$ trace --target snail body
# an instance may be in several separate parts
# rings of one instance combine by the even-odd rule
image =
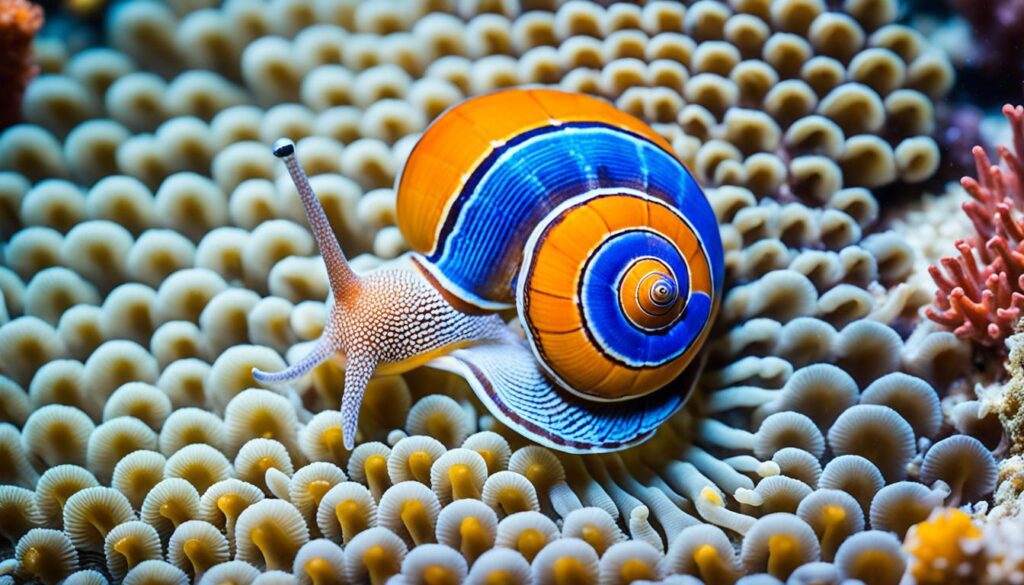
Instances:
[[[503,90],[461,102],[435,120],[414,147],[398,181],[397,224],[413,250],[407,257],[414,269],[384,268],[359,277],[350,269],[288,141],[275,143],[275,154],[283,158],[296,185],[328,269],[334,301],[325,331],[310,354],[279,374],[253,373],[262,382],[292,380],[338,353],[347,360],[342,409],[344,440],[352,446],[363,388],[373,373],[399,373],[425,363],[464,376],[486,407],[503,423],[531,439],[563,451],[587,453],[618,450],[641,441],[686,401],[695,372],[692,366],[719,306],[723,277],[723,252],[715,217],[704,195],[663,138],[640,121],[595,98],[550,89]],[[515,308],[526,334],[525,343],[508,328],[496,312]]]

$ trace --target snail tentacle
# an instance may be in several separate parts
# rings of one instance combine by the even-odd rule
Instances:
[[[265,372],[253,367],[252,374],[255,379],[262,383],[278,383],[296,379],[307,373],[317,366],[331,358],[339,349],[329,336],[325,335],[318,340],[310,352],[302,358],[285,369],[277,372]]]
[[[341,299],[340,293],[358,285],[359,278],[348,263],[332,229],[326,214],[311,186],[307,175],[295,156],[295,143],[287,138],[281,138],[274,142],[272,149],[275,156],[282,159],[295,186],[309,223],[326,266],[331,289],[335,296],[336,301]]]
[[[345,449],[352,450],[355,446],[355,438],[360,408],[366,387],[376,368],[377,361],[363,354],[350,357],[346,368],[341,409],[343,438]]]

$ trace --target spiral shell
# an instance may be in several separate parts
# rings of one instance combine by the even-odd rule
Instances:
[[[398,185],[397,222],[410,246],[424,256],[414,258],[422,273],[440,289],[450,303],[467,311],[492,310],[516,305],[535,358],[560,388],[545,392],[486,374],[477,393],[502,421],[530,437],[566,450],[613,450],[646,438],[653,426],[675,411],[686,397],[679,388],[657,392],[681,374],[694,359],[716,311],[722,285],[722,248],[712,208],[663,138],[637,120],[591,97],[549,90],[506,90],[464,102],[437,119],[414,147]],[[556,412],[540,422],[535,411]]]

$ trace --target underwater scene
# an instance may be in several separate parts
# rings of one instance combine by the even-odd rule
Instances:
[[[249,585],[615,585],[1024,585],[1024,0],[0,0],[0,584]]]

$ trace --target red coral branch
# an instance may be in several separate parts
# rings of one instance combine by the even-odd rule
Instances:
[[[965,177],[960,182],[971,197],[962,207],[974,227],[975,233],[971,238],[956,242],[959,257],[941,259],[941,267],[931,266],[928,271],[938,287],[933,307],[926,308],[926,317],[953,330],[956,335],[974,340],[983,346],[1001,348],[1003,340],[1011,334],[1024,309],[1024,219],[1018,219],[1024,206],[1024,108],[1007,105],[1003,111],[1013,130],[1013,150],[1002,146],[998,150],[1003,167],[992,163],[982,148],[976,146],[973,151],[978,178]]]
[[[43,23],[43,13],[42,8],[26,0],[0,0],[0,130],[20,121],[21,98],[29,82],[35,75],[38,69],[33,60],[31,47],[33,38]]]

